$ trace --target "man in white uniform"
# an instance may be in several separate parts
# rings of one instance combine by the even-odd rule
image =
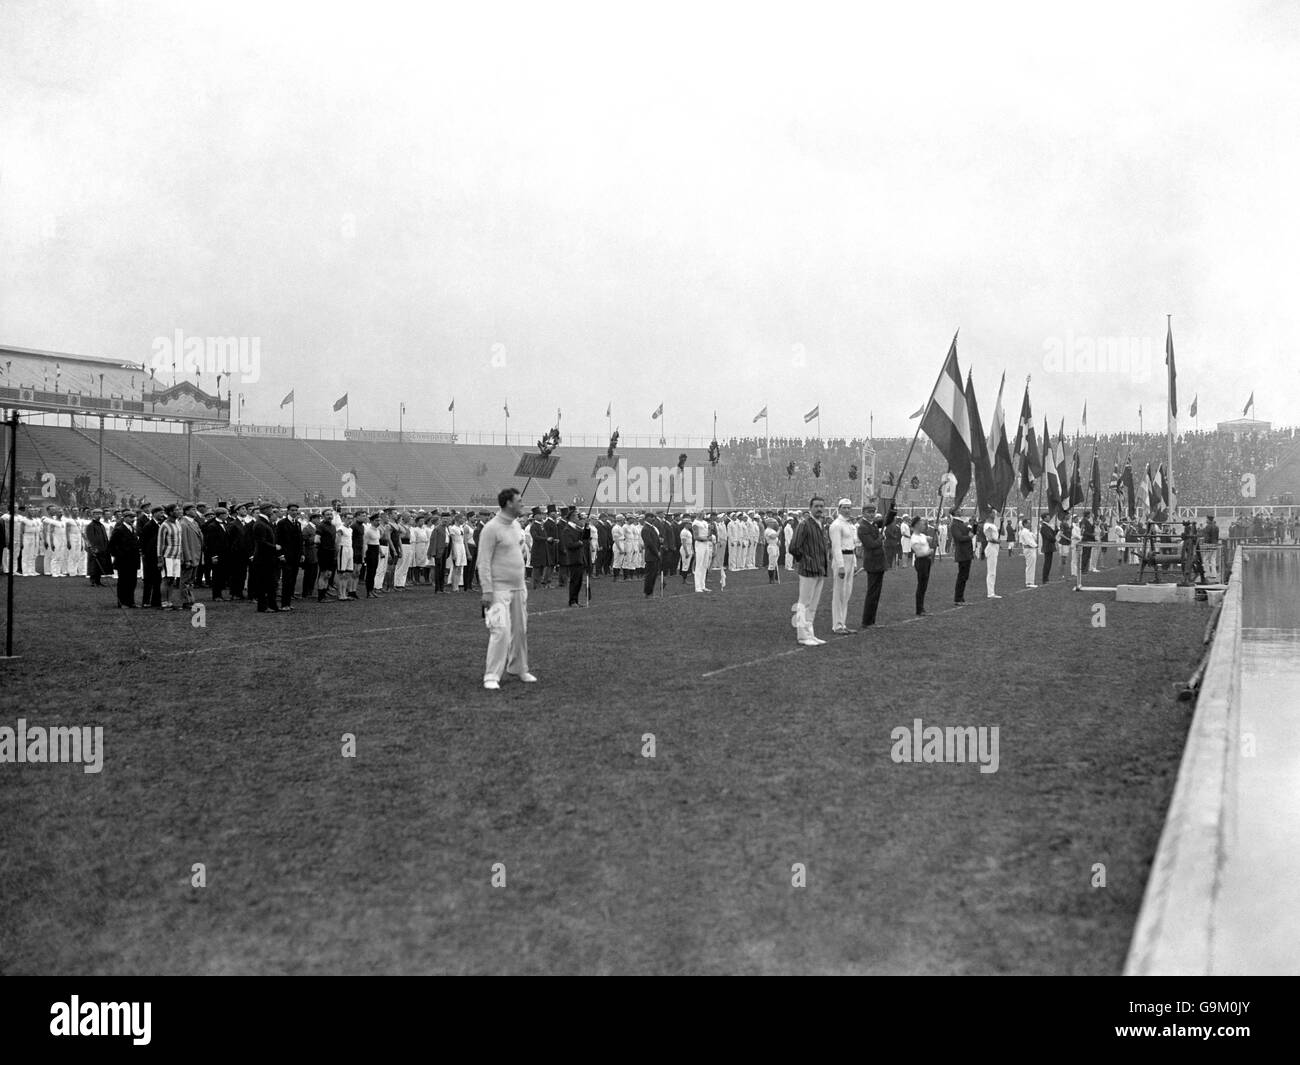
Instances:
[[[689,519],[681,528],[679,534],[679,549],[680,571],[684,583],[691,568],[694,555],[694,536],[691,523]]]
[[[1033,529],[1029,518],[1024,518],[1021,523],[1021,527],[1017,535],[1018,542],[1023,551],[1025,560],[1025,583],[1027,588],[1037,588],[1036,575],[1038,539]]]
[[[77,507],[72,507],[69,511],[65,524],[68,543],[68,554],[65,572],[72,576],[84,576],[86,572],[83,529],[84,525]]]
[[[529,671],[527,657],[527,593],[523,542],[525,535],[517,519],[522,511],[521,496],[517,489],[507,488],[497,495],[501,511],[480,530],[476,569],[490,634],[484,676],[484,689],[499,690],[501,677],[507,672],[517,675],[522,682],[534,683],[538,679]]]
[[[707,573],[711,562],[713,550],[713,542],[709,521],[701,515],[697,515],[692,521],[691,526],[693,541],[694,574],[695,592],[699,593],[710,591],[707,587]]]
[[[848,603],[852,593],[856,561],[857,530],[851,518],[852,500],[842,497],[837,503],[837,514],[830,526],[830,557],[834,581],[832,599],[832,633],[846,635],[856,631],[848,629],[846,624]]]
[[[989,508],[986,515],[983,531],[986,541],[985,553],[986,567],[986,597],[990,599],[997,599],[1002,597],[996,594],[995,586],[999,553],[1002,536],[996,513],[993,509]]]

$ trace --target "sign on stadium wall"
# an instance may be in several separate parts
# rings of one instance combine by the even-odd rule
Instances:
[[[288,438],[294,435],[293,427],[276,425],[260,425],[241,423],[235,423],[212,431],[211,435],[258,436],[267,436]]]
[[[371,442],[430,443],[450,444],[456,442],[453,434],[445,432],[421,432],[381,430],[347,429],[343,435],[348,441]]]

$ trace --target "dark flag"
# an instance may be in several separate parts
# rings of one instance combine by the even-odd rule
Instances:
[[[1095,450],[1093,455],[1090,484],[1091,490],[1091,511],[1094,516],[1098,515],[1101,509],[1102,487],[1099,463]]]
[[[1057,473],[1057,480],[1060,496],[1061,517],[1066,516],[1073,505],[1073,493],[1069,475],[1068,461],[1065,446],[1064,420],[1062,417],[1060,424],[1053,457]]]
[[[1135,487],[1130,455],[1127,459],[1122,477],[1123,487],[1125,495],[1124,499],[1127,509],[1127,516],[1131,519],[1136,516],[1135,497]]]
[[[333,411],[336,412],[348,406],[348,394],[346,393],[333,403]]]
[[[1033,492],[1037,478],[1042,475],[1043,466],[1033,423],[1027,382],[1025,389],[1015,441],[1014,453],[1020,458],[1020,489],[1023,497],[1027,497]]]
[[[1075,508],[1085,501],[1085,496],[1081,481],[1080,455],[1077,449],[1073,452],[1069,497],[1069,501],[1071,509]]]
[[[1178,410],[1176,386],[1176,374],[1174,348],[1172,338],[1171,317],[1168,324],[1166,348],[1166,362],[1168,369],[1168,399],[1169,431],[1173,436],[1177,436],[1177,418]]]
[[[920,428],[946,458],[949,468],[956,477],[953,507],[959,506],[970,485],[972,436],[966,399],[963,391],[956,351],[956,334],[953,340],[932,394],[925,406]]]
[[[1062,492],[1059,471],[1053,457],[1053,446],[1048,425],[1045,419],[1043,439],[1044,470],[1046,478],[1047,508],[1050,517],[1055,518],[1061,512]]]
[[[978,511],[982,515],[988,507],[996,505],[994,476],[973,386],[972,372],[968,370],[965,394],[967,405],[971,437],[971,456],[976,492],[976,500]]]

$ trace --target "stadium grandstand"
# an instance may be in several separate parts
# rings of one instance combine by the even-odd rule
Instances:
[[[18,433],[18,488],[35,502],[50,473],[63,503],[111,505],[180,500],[191,494],[198,499],[321,503],[340,496],[345,476],[352,475],[357,505],[490,507],[500,486],[513,482],[520,457],[533,449],[520,445],[348,440],[194,432],[189,443],[193,471],[188,471],[185,433],[114,429],[99,430],[23,422]],[[650,470],[674,466],[683,452],[704,478],[703,504],[714,507],[799,505],[815,492],[860,496],[863,439],[723,438],[718,467],[709,469],[707,447],[618,448],[619,459]],[[1300,440],[1292,426],[1242,434],[1223,431],[1189,432],[1178,438],[1173,457],[1180,504],[1202,507],[1294,506],[1300,495]],[[1166,458],[1164,434],[1092,436],[1068,441],[1068,452],[1077,447],[1086,472],[1096,450],[1104,482],[1130,458],[1136,474]],[[554,477],[531,485],[528,496],[535,505],[591,497],[596,485],[595,462],[604,449],[562,444]],[[910,505],[927,505],[947,467],[944,458],[923,436],[915,446],[901,498]],[[901,466],[911,440],[906,437],[874,439],[877,479],[885,484]]]

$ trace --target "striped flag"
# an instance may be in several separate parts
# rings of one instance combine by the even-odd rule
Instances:
[[[983,433],[982,424],[974,389],[972,372],[969,368],[964,396],[967,402],[971,444],[971,454],[976,492],[976,505],[981,515],[986,509],[994,505],[994,479],[989,450]]]
[[[819,404],[812,409],[812,410],[805,414],[804,419],[805,423],[811,422],[819,417]]]
[[[994,495],[992,501],[995,509],[1001,510],[1011,489],[1015,483],[1015,469],[1007,436],[1002,397],[1005,380],[1005,372],[1000,384],[988,441],[988,450],[991,458]]]
[[[768,408],[766,405],[753,418],[754,423],[768,416]]]
[[[294,390],[291,390],[282,400],[280,406],[281,410],[285,406],[294,403]]]
[[[953,507],[959,506],[969,488],[971,479],[971,433],[969,415],[963,390],[956,350],[957,338],[955,334],[938,380],[930,398],[924,406],[924,414],[920,428],[947,459],[949,469],[956,477]]]
[[[662,402],[660,404],[651,415],[652,420],[657,419],[663,414],[664,406]]]
[[[1056,467],[1058,489],[1060,493],[1059,505],[1062,517],[1066,515],[1072,507],[1071,490],[1067,457],[1065,447],[1064,417],[1061,421],[1053,455],[1053,461]]]
[[[336,412],[348,406],[348,394],[346,393],[333,403],[333,411]]]
[[[1044,470],[1046,477],[1047,503],[1048,516],[1054,518],[1062,511],[1061,504],[1062,497],[1060,473],[1055,461],[1053,450],[1054,446],[1050,436],[1048,424],[1045,419],[1043,439]]]

